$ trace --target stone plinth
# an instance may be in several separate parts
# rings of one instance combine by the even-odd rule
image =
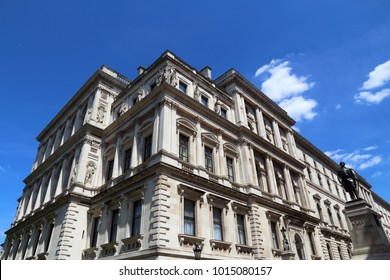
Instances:
[[[348,219],[348,227],[349,227],[353,245],[352,259],[390,259],[390,244],[387,239],[381,223],[379,214],[373,211],[370,206],[365,200],[360,199],[348,202],[347,201],[346,210],[346,216]]]

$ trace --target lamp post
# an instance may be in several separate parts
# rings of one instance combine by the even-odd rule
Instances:
[[[194,254],[195,258],[195,260],[200,260],[201,258],[202,246],[198,244],[195,244],[194,248],[193,249]]]

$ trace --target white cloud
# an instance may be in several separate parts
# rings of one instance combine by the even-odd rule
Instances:
[[[355,95],[355,101],[358,103],[363,103],[365,102],[374,104],[378,104],[385,98],[390,96],[390,88],[386,89],[384,89],[378,92],[374,93],[372,93],[368,91],[360,92],[359,94]]]
[[[377,156],[375,156],[371,158],[367,161],[359,165],[358,169],[363,170],[367,168],[371,167],[378,164],[382,161],[382,157],[379,155]]]
[[[328,151],[324,153],[337,162],[344,161],[349,167],[355,168],[359,170],[363,170],[381,163],[382,159],[382,155],[374,155],[364,152],[376,149],[376,147],[373,146],[362,149],[359,149],[349,153],[345,152],[341,149],[334,151]]]
[[[280,108],[281,107],[286,111],[287,111],[290,116],[297,121],[299,121],[303,119],[312,119],[318,114],[313,111],[313,110],[317,105],[316,101],[312,99],[306,99],[301,96],[297,96],[290,99],[285,99],[279,103]]]
[[[297,76],[291,73],[290,61],[272,60],[270,64],[261,67],[255,72],[255,77],[257,77],[264,73],[271,74],[262,84],[262,91],[268,95],[272,99],[277,102],[289,97],[299,95],[313,87],[314,83],[307,83],[307,76]]]
[[[285,61],[277,59],[270,62],[270,63],[259,68],[255,73],[255,77],[263,76],[265,78],[260,89],[274,101],[279,103],[278,105],[284,109],[290,116],[298,122],[303,119],[311,120],[318,114],[313,109],[319,104],[314,100],[305,98],[301,95],[315,85],[307,81],[307,76],[298,76],[292,73],[292,68],[289,61]]]
[[[338,109],[339,109],[343,106],[341,104],[337,104],[335,108]]]
[[[377,171],[373,174],[372,175],[371,177],[374,178],[378,178],[382,176],[383,172],[379,171]]]
[[[389,60],[384,63],[377,66],[373,71],[369,73],[368,77],[370,77],[363,84],[363,85],[362,89],[367,90],[368,90],[379,87],[383,85],[388,81],[390,81],[390,60]]]
[[[377,149],[377,146],[370,146],[363,149],[365,151],[369,151]]]
[[[5,172],[7,170],[2,166],[0,164],[0,170],[1,172]]]

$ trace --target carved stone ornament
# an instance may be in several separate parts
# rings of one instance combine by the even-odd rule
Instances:
[[[119,110],[119,115],[123,115],[128,109],[128,104],[124,101],[121,105],[120,109]]]
[[[104,122],[105,114],[106,110],[104,106],[99,106],[98,109],[96,118],[97,122],[102,123]]]
[[[177,73],[175,69],[169,64],[166,65],[166,66],[160,69],[159,74],[159,75],[156,80],[156,85],[159,86],[162,82],[166,82],[173,86],[174,87],[176,87],[178,83]]]
[[[90,185],[92,183],[96,169],[96,166],[94,162],[90,161],[87,164],[87,168],[84,183],[86,185]]]

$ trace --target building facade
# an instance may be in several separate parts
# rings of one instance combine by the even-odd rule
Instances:
[[[231,69],[216,79],[212,79],[210,66],[198,71],[167,50],[149,68],[139,67],[137,78],[131,80],[104,65],[98,69],[39,135],[37,139],[40,143],[31,174],[26,179],[15,218],[4,243],[2,259],[86,259],[182,259],[194,257],[193,249],[196,244],[202,246],[202,259],[350,259],[353,246],[344,213],[345,202],[349,199],[337,179],[338,165],[292,128],[295,122],[277,105],[235,70]],[[372,192],[371,186],[360,177],[360,194],[382,217],[381,221],[389,237],[390,219],[390,205]]]

